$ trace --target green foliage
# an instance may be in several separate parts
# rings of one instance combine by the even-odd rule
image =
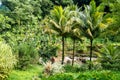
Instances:
[[[70,72],[75,73],[87,71],[90,70],[88,69],[89,65],[89,62],[82,64],[76,64],[73,66],[69,64],[64,65],[63,67],[65,71],[65,72],[70,73]],[[103,69],[100,63],[93,63],[95,62],[91,63],[92,64],[92,68],[90,69],[94,70],[102,70]]]
[[[17,68],[21,69],[25,69],[29,66],[27,65],[38,63],[38,57],[39,59],[38,54],[38,53],[36,49],[35,44],[30,42],[22,42],[24,43],[21,42],[18,46],[17,51],[18,49],[18,63]]]
[[[65,72],[75,72],[73,73],[78,72],[80,71],[80,66],[76,65],[72,66],[71,64],[67,64],[62,67],[65,69]]]
[[[120,14],[120,6],[119,8],[120,4],[119,0],[96,0],[96,2],[99,2],[105,6],[104,11],[106,13],[105,16],[110,17],[114,20],[112,24],[112,26],[111,24],[103,34],[104,35],[103,38],[110,38],[108,39],[115,42],[119,42],[120,40],[119,35],[120,37],[120,27],[119,29],[120,25],[119,27],[120,20],[119,22],[120,18],[119,16],[120,16],[119,12]]]
[[[0,14],[0,33],[1,31],[0,35],[1,34],[5,32],[10,30],[8,29],[11,29],[11,25],[8,23],[12,22],[12,19],[7,16]]]
[[[72,38],[75,39],[77,35],[80,39],[80,35],[84,36],[91,40],[91,56],[90,56],[92,59],[92,51],[93,47],[92,44],[92,40],[99,37],[102,33],[104,38],[106,38],[106,37],[113,41],[118,41],[119,43],[120,37],[120,30],[119,26],[120,20],[120,1],[118,0],[96,0],[94,1],[98,2],[96,6],[96,3],[92,0],[80,0],[0,0],[1,1],[2,1],[2,8],[0,5],[0,9],[6,9],[4,10],[0,10],[0,38],[1,40],[5,40],[5,42],[10,44],[12,46],[12,50],[19,54],[16,54],[18,58],[18,63],[17,67],[21,69],[26,69],[28,65],[33,63],[37,63],[38,59],[38,50],[40,55],[44,60],[45,61],[56,55],[59,46],[53,45],[57,39],[52,39],[48,37],[55,37],[53,36],[46,36],[46,34],[42,32],[41,26],[43,26],[40,21],[45,17],[47,18],[47,21],[45,21],[47,24],[47,28],[45,27],[51,33],[55,33],[55,35],[57,35],[62,36],[63,40],[62,39],[63,45],[63,53],[62,57],[64,57],[64,38],[65,38],[72,34]],[[100,60],[103,68],[107,69],[120,70],[120,55],[119,50],[120,48],[115,46],[108,46],[101,49],[101,55]],[[75,66],[65,65],[64,67],[67,73],[68,72],[76,72],[83,71],[88,69],[87,64],[85,65],[79,66]],[[107,73],[100,73],[100,77],[97,73],[98,72],[92,73],[96,76],[94,78],[92,74],[91,75],[87,75],[79,74],[86,77],[82,79],[100,79],[104,80],[103,76],[106,79],[109,79],[105,76],[101,74],[109,74]],[[79,10],[77,6],[71,6],[65,7],[65,6],[73,4],[73,2],[79,6],[81,6],[90,2],[90,5],[86,5],[83,7],[81,7],[81,12],[80,9]],[[8,73],[7,72],[3,72],[1,66],[2,62],[0,62],[0,78],[2,73],[3,74],[7,75]],[[96,65],[92,64],[92,69],[96,69],[102,66],[100,65]],[[84,50],[88,51],[86,47],[88,45],[84,44],[83,44],[81,49]],[[64,74],[63,73],[62,77],[56,76],[53,80],[58,78],[62,79],[63,76],[64,78]],[[8,55],[10,51],[6,50],[7,52],[0,51],[2,52],[0,54],[5,53]],[[114,18],[115,22],[110,26],[109,25],[113,20]],[[71,76],[66,76],[66,73],[64,79],[68,79],[66,78],[69,77],[73,79]],[[6,56],[10,58],[3,58],[5,59],[13,59],[8,56]],[[8,64],[7,61],[4,65],[6,66]],[[50,13],[50,15],[51,16],[47,17],[46,16]],[[42,39],[42,34],[44,37],[43,41]],[[99,2],[104,2],[100,5]],[[5,48],[4,48],[0,50],[2,50],[7,49]],[[56,5],[62,5],[60,6],[54,6]],[[50,12],[50,11],[52,8],[54,9]],[[2,58],[0,58],[0,61],[2,61]],[[0,56],[4,56],[5,55],[0,55]],[[67,78],[70,80],[72,79]],[[64,58],[61,59],[64,60]],[[22,77],[21,80],[23,79],[24,80]],[[105,9],[110,9],[108,10]],[[13,67],[9,68],[10,69]],[[3,75],[1,76],[4,77]]]
[[[3,5],[5,5],[8,9],[9,7],[9,10],[13,12],[14,14],[15,12],[15,17],[17,13],[18,15],[19,14],[19,18],[20,17],[23,17],[21,16],[20,15],[23,15],[25,19],[25,17],[30,15],[33,14],[31,15],[37,17],[38,20],[40,20],[45,17],[45,16],[49,14],[49,12],[51,9],[53,5],[53,3],[49,0],[38,0],[32,1],[34,0],[28,0],[24,1],[20,0],[15,1],[9,0],[2,0]],[[29,19],[28,17],[27,20]],[[17,14],[17,18],[18,16]],[[47,7],[48,6],[50,7]]]
[[[69,25],[67,23],[69,19],[68,15],[67,17],[68,13],[66,10],[64,10],[62,6],[55,6],[53,10],[51,11],[50,20],[49,24],[53,24],[50,26],[49,27],[56,32],[56,34],[60,35],[61,36],[65,36],[66,33],[69,32],[69,29],[67,25]],[[47,24],[47,26],[48,26],[48,25]]]
[[[50,14],[50,10],[53,8],[53,2],[50,0],[42,0],[41,5],[42,15],[43,19],[46,15]],[[48,8],[48,6],[49,6],[49,7]]]
[[[43,77],[42,80],[73,80],[73,76],[69,74],[58,74],[51,76],[47,78]]]
[[[43,67],[38,65],[33,65],[26,70],[27,71],[22,71],[16,70],[12,71],[8,79],[6,80],[28,80],[33,79],[33,80],[37,78],[32,79],[34,78],[32,77],[38,77],[38,76],[40,77],[36,79],[39,80],[94,80],[92,79],[97,80],[119,80],[120,72],[118,71],[108,71],[104,70],[98,71],[87,71],[76,73],[64,73],[60,74],[62,73],[52,75],[48,77],[49,76],[41,76],[42,74]],[[38,75],[39,73],[40,75],[40,76]]]
[[[62,6],[65,7],[69,5],[72,5],[73,4],[73,0],[49,0],[52,1],[54,5]]]
[[[1,42],[0,43],[0,80],[3,80],[8,77],[9,72],[11,71],[14,66],[16,62],[15,56],[12,54],[12,50],[10,46],[5,43]]]
[[[25,71],[17,70],[13,70],[9,76],[7,80],[37,80],[35,79],[39,80],[41,79],[38,79],[39,73],[41,73],[41,72],[43,68],[42,66],[38,65],[30,65]]]
[[[100,55],[101,53],[100,57],[100,61],[103,67],[103,68],[107,69],[120,70],[120,47],[118,46],[111,45],[110,43],[108,44],[101,49],[100,50]]]
[[[80,30],[81,30],[83,35],[89,39],[91,40],[96,38],[100,36],[101,35],[101,31],[102,32],[111,24],[112,20],[112,18],[108,17],[107,19],[104,15],[103,17],[104,11],[103,13],[104,7],[104,5],[99,5],[101,6],[96,7],[96,3],[93,1],[91,1],[89,6],[85,6],[84,8],[85,8],[83,12],[82,13],[81,11],[79,16],[81,20],[78,21],[81,21],[82,25],[80,23],[81,28],[80,26]]]
[[[40,74],[41,77],[45,77],[43,76],[47,77],[48,75],[48,77],[52,75],[58,74],[59,73],[63,73],[64,72],[63,65],[57,62],[55,62],[52,64],[51,62],[47,62],[45,63],[44,64],[44,69],[42,74]]]
[[[89,66],[89,64],[88,63],[84,64],[80,64],[82,65],[76,64],[73,66],[69,64],[64,65],[63,67],[65,71],[65,72],[69,73],[67,72],[73,72],[74,73],[78,72],[87,71]],[[100,64],[92,64],[92,70],[101,70],[102,69]]]
[[[112,79],[113,75],[110,71],[102,71],[100,72],[94,71],[91,73],[92,72],[84,73],[82,74],[81,72],[80,74],[77,78],[77,79],[86,80],[86,79],[93,80],[114,80]],[[109,74],[109,75],[108,76],[108,74]]]
[[[75,73],[76,74],[70,73],[58,74],[45,78],[47,77],[43,77],[42,80],[119,80],[119,77],[120,73],[119,72],[105,71],[89,71],[85,72],[81,72],[77,74]]]
[[[96,6],[96,4],[94,0],[92,0],[89,5],[85,5],[84,8],[85,9],[80,11],[82,12],[79,11],[78,13],[80,14],[76,17],[75,16],[76,20],[76,24],[77,22],[79,26],[78,26],[81,32],[81,34],[90,40],[90,63],[92,60],[91,61],[92,56],[93,52],[92,53],[93,49],[93,43],[94,39],[99,37],[106,28],[112,23],[113,19],[109,17],[106,18],[104,15],[104,10],[103,12],[104,8],[104,5],[102,5]],[[90,64],[89,69],[91,69],[91,65]]]
[[[51,57],[56,56],[57,56],[57,54],[58,46],[51,44],[47,43],[49,44],[41,44],[41,46],[39,50],[39,54],[42,58],[44,62],[45,61],[46,63],[46,61],[51,59]],[[44,43],[44,42],[43,41],[43,43]]]

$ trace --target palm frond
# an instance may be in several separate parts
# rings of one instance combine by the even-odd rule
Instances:
[[[54,25],[55,28],[56,26],[56,28],[61,30],[61,28],[55,21],[51,20],[50,19],[50,23]]]

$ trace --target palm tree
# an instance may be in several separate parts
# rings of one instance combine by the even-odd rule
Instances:
[[[78,40],[82,42],[82,38],[81,40],[82,37],[80,32],[82,32],[77,28],[73,29],[70,31],[70,37],[73,41],[73,49],[72,62],[72,67],[74,65],[74,61],[75,51],[75,45],[76,47],[75,43],[76,45],[76,40]]]
[[[63,10],[62,6],[55,6],[53,10],[51,12],[49,20],[49,25],[48,25],[51,30],[55,32],[56,35],[57,33],[57,35],[62,37],[62,60],[61,64],[65,63],[64,62],[64,47],[65,39],[71,29],[70,25],[71,23],[71,18],[70,20],[71,17],[69,11],[69,9],[68,8],[64,8]]]
[[[75,19],[72,19],[71,28],[70,33],[69,31],[69,36],[73,41],[73,49],[72,62],[72,67],[74,65],[74,61],[75,51],[75,46],[76,40],[78,40],[82,42],[82,38],[81,40],[82,37],[80,29],[78,27],[80,26],[80,22],[79,25],[76,21],[76,20],[78,16],[73,15],[75,16],[73,18]],[[76,10],[76,12],[77,12],[77,11]],[[82,25],[82,24],[81,23],[81,25]]]
[[[103,30],[104,31],[106,29],[111,22],[113,20],[110,18],[106,18],[103,16],[104,12],[103,13],[104,7],[102,4],[100,6],[96,7],[96,2],[95,4],[94,0],[93,0],[89,3],[91,4],[89,5],[84,6],[84,10],[80,12],[79,18],[82,20],[83,26],[81,26],[79,27],[82,32],[82,34],[90,40],[90,62],[89,69],[91,69],[92,55],[92,51],[93,43],[94,39],[100,36]]]
[[[69,13],[70,17],[70,21],[68,22],[70,22],[69,27],[70,25],[70,30],[68,36],[69,37],[73,40],[73,50],[72,63],[72,67],[74,65],[74,61],[75,51],[75,46],[76,40],[78,40],[82,41],[81,38],[81,36],[82,38],[81,33],[78,27],[79,25],[80,27],[80,21],[79,23],[76,21],[79,15],[79,11],[80,9],[76,6],[78,5],[72,5],[65,8],[69,11],[70,15]],[[82,24],[81,23],[81,25],[82,25]]]

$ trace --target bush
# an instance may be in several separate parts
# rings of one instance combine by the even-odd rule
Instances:
[[[77,73],[73,74],[75,73],[69,73],[57,74],[47,77],[42,77],[42,79],[40,80],[119,80],[120,73],[118,72],[107,71],[103,70],[104,71],[90,71]]]
[[[42,45],[40,49],[39,48],[39,53],[45,63],[47,61],[52,57],[55,56],[58,56],[56,55],[57,53],[58,47],[56,45],[50,44],[46,44],[48,45]]]
[[[2,42],[0,42],[0,80],[3,80],[8,77],[9,72],[11,71],[14,66],[14,65],[16,61],[15,57],[12,53],[12,50],[10,46]]]
[[[88,70],[88,64],[81,64],[83,65],[78,64],[74,64],[74,66],[70,65],[71,64],[67,64],[63,66],[63,67],[65,71],[65,72],[69,73],[67,72],[73,72],[74,73],[84,71]]]
[[[119,80],[120,73],[118,72],[111,71],[105,70],[101,70],[103,71],[89,71],[81,73],[79,73],[79,76],[73,80]]]
[[[112,73],[109,71],[103,71],[97,72],[99,71],[94,71],[92,72],[82,73],[81,72],[77,78],[79,80],[79,79],[82,80],[112,80],[113,73]]]
[[[19,44],[17,49],[18,51],[18,61],[17,68],[20,69],[26,69],[27,68],[29,64],[33,64],[38,63],[38,59],[39,59],[38,53],[34,44],[30,42],[24,42]]]
[[[82,65],[78,64],[74,64],[74,66],[73,66],[69,64],[64,65],[63,67],[65,71],[65,72],[69,73],[67,72],[73,72],[73,73],[86,71],[89,70],[89,63],[85,63],[87,64],[80,64]],[[92,70],[102,70],[101,64],[99,63],[95,63],[97,64],[93,63],[92,64]]]
[[[52,62],[46,62],[48,63],[44,64],[44,68],[43,73],[44,76],[48,76],[60,73],[63,73],[64,72],[63,65],[60,64],[62,63],[58,63],[56,62],[52,64],[50,63]]]
[[[105,46],[101,49],[100,50],[101,54],[100,59],[101,64],[104,69],[109,69],[116,70],[120,70],[120,47],[119,46],[115,46],[113,45],[109,44]]]
[[[102,70],[103,68],[101,65],[101,63],[95,62],[93,62],[92,69],[93,70]]]
[[[74,80],[72,75],[70,74],[55,74],[57,75],[50,76],[46,78],[47,77],[43,77],[42,80]]]
[[[64,65],[63,67],[66,73],[67,72],[79,72],[80,70],[80,66],[76,65],[73,66],[69,64]]]
[[[102,65],[104,69],[115,70],[120,70],[120,60],[116,61],[110,60],[112,61],[107,62],[109,61],[101,61]]]

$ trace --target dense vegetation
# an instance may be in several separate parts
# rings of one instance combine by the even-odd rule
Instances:
[[[40,80],[79,80],[119,80],[120,73],[118,72],[120,69],[120,13],[120,0],[0,0],[0,80]]]

